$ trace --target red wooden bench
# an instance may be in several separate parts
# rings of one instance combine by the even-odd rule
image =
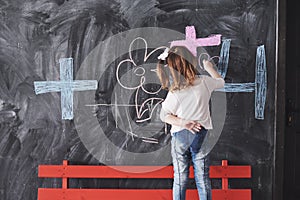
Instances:
[[[210,169],[210,178],[222,178],[222,189],[213,189],[212,192],[212,199],[215,200],[251,200],[251,189],[228,189],[228,178],[251,178],[251,166],[228,166],[228,161],[226,160],[222,160],[222,166],[211,166]]]
[[[161,200],[172,199],[172,189],[86,189],[68,188],[68,178],[150,178],[173,178],[173,167],[171,166],[162,167],[152,166],[119,166],[117,167],[103,166],[68,165],[68,161],[64,160],[62,165],[40,165],[38,171],[38,176],[41,178],[62,178],[62,188],[38,188],[38,200],[118,200],[141,200],[141,196],[143,200]],[[251,200],[251,189],[245,189],[241,190],[235,189],[228,189],[228,178],[251,178],[251,166],[227,166],[227,161],[222,161],[223,166],[210,166],[210,178],[222,178],[222,189],[212,189],[213,200]],[[197,190],[195,189],[187,189],[187,200],[198,200]],[[190,178],[193,178],[193,169],[191,166],[190,173]],[[145,171],[142,173],[133,173],[138,172]]]

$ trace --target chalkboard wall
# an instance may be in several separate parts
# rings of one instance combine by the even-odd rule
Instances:
[[[170,144],[170,134],[165,134],[164,124],[159,121],[158,115],[160,107],[156,107],[150,127],[146,121],[139,123],[145,133],[157,130],[156,134],[146,142],[141,138],[120,129],[127,119],[124,114],[132,120],[136,120],[134,108],[130,108],[128,114],[121,109],[115,109],[116,105],[108,105],[128,97],[126,92],[111,96],[117,84],[116,72],[118,63],[127,58],[128,53],[110,61],[104,56],[110,53],[98,51],[99,63],[107,63],[110,67],[99,65],[94,75],[85,72],[87,65],[86,60],[100,44],[101,50],[111,48],[114,55],[120,50],[114,46],[105,46],[105,41],[117,34],[140,28],[143,35],[147,27],[163,28],[175,34],[165,35],[153,35],[153,43],[157,36],[164,44],[155,44],[162,46],[175,39],[185,39],[185,26],[195,26],[197,38],[206,37],[212,34],[221,34],[223,39],[231,39],[228,69],[225,79],[226,83],[253,83],[257,74],[256,69],[256,53],[259,46],[264,46],[266,63],[267,79],[266,101],[263,118],[257,120],[255,113],[255,92],[226,92],[226,116],[220,138],[210,153],[212,164],[219,165],[222,159],[227,159],[231,165],[252,165],[252,179],[230,180],[230,188],[252,188],[253,199],[272,199],[272,187],[274,163],[274,122],[276,33],[276,0],[270,0],[113,0],[65,0],[0,0],[0,7],[0,170],[0,200],[28,200],[37,199],[37,187],[59,187],[61,183],[60,179],[42,180],[37,178],[37,168],[39,164],[61,164],[63,159],[69,160],[71,164],[131,164],[124,161],[129,157],[125,152],[140,153],[154,152],[160,149],[168,148]],[[62,120],[60,91],[36,95],[34,88],[34,81],[58,81],[60,77],[60,58],[73,58],[74,79],[86,78],[98,80],[97,90],[86,92],[76,92],[74,96],[74,120]],[[70,180],[70,187],[94,188],[98,187],[143,188],[171,188],[172,180],[161,181],[157,180],[75,180]],[[88,123],[85,112],[94,118],[101,127],[104,135],[112,143],[103,143],[99,149],[91,149],[82,138],[82,122]],[[154,157],[151,164],[169,164],[170,154]],[[82,100],[87,95],[92,99],[91,104],[100,104],[97,106],[81,106]],[[206,48],[211,55],[219,55],[220,47]],[[136,51],[133,57],[142,60],[141,53]],[[142,94],[138,100],[149,98],[150,94]],[[91,125],[91,129],[84,131],[88,134],[98,128]],[[150,84],[144,87],[154,89],[160,85]],[[213,181],[213,187],[220,187],[220,181]],[[166,94],[165,90],[158,93],[163,98]],[[130,42],[124,41],[123,46],[128,48]],[[134,103],[135,99],[130,97],[128,103]],[[97,76],[97,70],[101,70],[102,76]],[[137,32],[132,39],[139,37]],[[195,187],[192,181],[189,187]],[[112,146],[118,147],[111,151]]]

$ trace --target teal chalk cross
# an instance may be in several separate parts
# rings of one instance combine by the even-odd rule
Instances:
[[[35,81],[34,84],[35,92],[37,95],[40,94],[52,92],[61,92],[61,103],[62,119],[69,120],[73,119],[73,91],[79,91],[96,90],[98,84],[97,80],[73,80],[73,58],[63,58],[59,60],[60,66],[60,81]]]

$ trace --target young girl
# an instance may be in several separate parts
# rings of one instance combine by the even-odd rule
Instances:
[[[203,67],[211,76],[203,75],[198,76],[196,68],[197,64],[197,59],[184,47],[177,46],[170,49],[165,59],[166,65],[164,61],[160,61],[157,66],[157,73],[163,88],[169,90],[166,99],[162,104],[161,115],[160,113],[161,120],[171,125],[171,132],[172,136],[171,147],[171,151],[174,170],[173,195],[173,200],[185,200],[185,195],[188,182],[190,161],[193,163],[195,180],[200,200],[211,200],[211,187],[208,173],[209,167],[208,162],[208,158],[203,156],[200,150],[208,129],[212,129],[212,125],[209,108],[209,103],[212,91],[218,88],[224,87],[224,80],[214,68],[212,63],[206,60],[203,61]]]

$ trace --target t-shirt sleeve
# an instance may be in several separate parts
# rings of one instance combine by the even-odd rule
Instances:
[[[205,78],[205,82],[207,87],[210,93],[211,92],[215,90],[215,89],[219,89],[224,87],[225,83],[224,79],[222,78],[215,78],[208,76],[204,76]]]
[[[165,121],[165,118],[166,116],[171,114],[176,115],[177,110],[179,105],[178,100],[174,93],[170,92],[168,92],[167,96],[163,103],[162,104],[161,112],[160,113],[160,117],[163,122]]]

